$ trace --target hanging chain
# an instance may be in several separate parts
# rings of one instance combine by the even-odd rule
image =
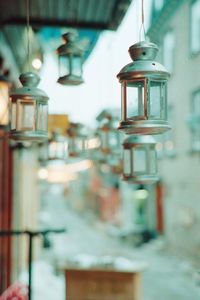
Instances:
[[[26,0],[26,7],[27,23],[27,57],[28,67],[28,71],[30,71],[30,18],[29,14],[30,10],[29,0]]]
[[[141,14],[142,22],[140,29],[139,36],[140,34],[140,41],[142,41],[142,30],[143,32],[144,40],[146,40],[146,34],[144,22],[144,0],[141,0],[142,2]]]

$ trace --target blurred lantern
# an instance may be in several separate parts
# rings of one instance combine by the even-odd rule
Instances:
[[[83,125],[79,123],[70,123],[70,125],[67,131],[68,137],[68,155],[72,157],[77,157],[83,155],[85,151],[86,138],[87,138],[85,134],[82,133]]]
[[[122,93],[121,94],[121,121],[119,127],[120,130],[130,134],[160,134],[170,129],[167,119],[167,81],[169,74],[163,66],[154,60],[158,51],[158,47],[154,44],[146,41],[142,41],[133,45],[129,49],[129,53],[133,61],[124,67],[117,76],[121,84]]]
[[[63,136],[57,132],[54,131],[50,140],[49,141],[49,153],[48,157],[50,160],[53,159],[59,159],[63,160],[67,159],[67,155],[68,145],[66,137]]]
[[[83,50],[79,47],[77,38],[77,34],[74,32],[69,32],[67,33],[62,35],[63,39],[65,42],[64,44],[57,48],[57,51],[59,59],[59,75],[58,82],[63,85],[78,85],[82,83],[83,83],[82,73],[83,55]]]
[[[17,140],[29,140],[37,142],[47,139],[48,119],[48,97],[45,92],[37,88],[37,86],[40,80],[39,76],[31,72],[27,72],[20,75],[19,79],[23,86],[23,87],[18,89],[11,93],[11,125],[10,138]]]
[[[124,149],[123,154],[123,179],[130,182],[141,183],[147,184],[152,183],[158,180],[157,172],[157,168],[156,151],[155,149],[156,143],[153,137],[149,136],[133,136],[131,135],[124,141],[123,146]]]
[[[103,110],[97,117],[96,119],[99,123],[97,134],[98,134],[100,142],[100,149],[103,154],[108,155],[110,154],[119,156],[121,153],[121,145],[122,143],[121,138],[121,134],[117,129],[116,122],[119,118],[118,119],[118,114],[114,111],[110,112],[110,110]]]
[[[7,127],[9,124],[9,93],[10,83],[5,75],[0,75],[0,126]]]
[[[114,125],[112,120],[105,120],[100,126],[98,131],[100,139],[100,148],[103,153],[104,154],[108,154],[120,153],[121,143],[120,134],[119,132]]]

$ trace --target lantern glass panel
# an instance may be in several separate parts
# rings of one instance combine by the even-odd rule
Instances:
[[[84,152],[85,146],[84,139],[76,136],[74,137],[69,138],[68,147],[69,155],[76,155],[80,154],[83,150]]]
[[[77,151],[76,142],[76,138],[72,137],[73,138],[69,138],[68,146],[69,152],[69,154],[76,153]]]
[[[119,147],[120,145],[119,138],[119,134],[117,130],[114,130],[110,131],[109,141],[111,149],[112,148]]]
[[[0,82],[0,125],[7,125],[9,122],[9,114],[8,103],[9,95],[8,97],[9,91],[9,86],[7,82],[1,81]]]
[[[16,102],[13,102],[11,105],[11,130],[15,130],[16,128],[16,106],[17,108]]]
[[[47,131],[48,127],[48,105],[45,103],[40,102],[38,105],[38,109],[37,114],[38,112],[37,121],[37,130],[46,131]]]
[[[124,171],[123,171],[125,175],[130,175],[131,173],[131,150],[129,149],[124,149],[123,154],[123,161]]]
[[[71,70],[71,74],[76,75],[74,76],[79,76],[79,78],[82,74],[82,57],[77,55],[73,56],[70,58],[72,59],[71,63],[72,67]]]
[[[148,96],[149,94],[148,105],[148,114],[149,118],[158,119],[167,119],[167,112],[165,108],[166,106],[166,82],[154,81],[149,81],[149,91]]]
[[[36,120],[35,111],[35,101],[27,100],[29,101],[18,99],[17,102],[17,130],[30,131],[35,130],[35,125],[36,123],[35,118]]]
[[[137,118],[139,119],[144,118],[144,99],[145,95],[144,90],[144,81],[134,81],[127,84],[126,93],[127,100],[126,98],[127,104],[127,118],[130,119],[134,118],[133,119]]]
[[[101,135],[100,133],[101,139],[101,148],[103,149],[107,149],[109,147],[108,140],[108,131],[101,131]]]
[[[65,158],[67,151],[67,146],[65,142],[51,142],[49,145],[49,158],[56,158],[61,159]]]
[[[62,77],[70,74],[70,57],[68,56],[59,56],[59,76]]]
[[[137,147],[132,149],[133,163],[133,172],[136,173],[146,173],[146,149],[139,147]]]

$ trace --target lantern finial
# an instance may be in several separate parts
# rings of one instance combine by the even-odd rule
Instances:
[[[27,73],[22,73],[19,77],[19,79],[22,85],[26,87],[37,87],[37,85],[38,85],[40,81],[40,77],[36,74],[32,72],[25,72]]]
[[[159,49],[158,48],[156,44],[150,42],[144,41],[142,41],[130,46],[129,51],[130,56],[133,61],[140,60],[154,60],[156,56]]]

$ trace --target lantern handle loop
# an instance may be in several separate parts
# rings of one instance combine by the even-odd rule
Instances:
[[[141,42],[142,40],[142,30],[143,32],[144,39],[146,42],[146,33],[144,23],[144,0],[140,0],[142,1],[141,13],[142,23],[140,27],[139,34],[139,38]]]

